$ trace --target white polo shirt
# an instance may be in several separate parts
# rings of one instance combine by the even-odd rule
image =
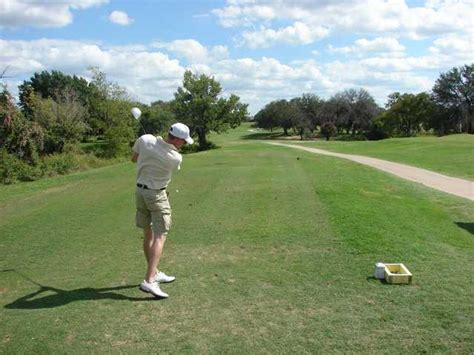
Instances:
[[[177,150],[175,146],[164,141],[162,137],[156,137],[147,133],[137,139],[133,147],[133,151],[138,154],[137,167],[137,183],[143,184],[152,189],[160,189],[168,186],[171,179],[172,171],[176,169],[180,170],[180,165],[182,161],[182,156]]]

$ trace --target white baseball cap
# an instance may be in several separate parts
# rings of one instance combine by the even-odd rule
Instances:
[[[190,132],[189,127],[184,124],[180,123],[175,123],[170,127],[169,132],[169,133],[178,138],[184,139],[188,144],[193,144],[194,140],[190,137]]]

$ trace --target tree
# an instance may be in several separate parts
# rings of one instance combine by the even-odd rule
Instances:
[[[30,105],[28,100],[32,91],[39,95],[43,99],[51,98],[55,100],[62,96],[64,91],[68,91],[72,90],[76,93],[77,98],[84,106],[88,107],[91,94],[93,89],[91,84],[84,79],[75,75],[73,76],[67,75],[59,71],[54,70],[50,72],[46,71],[42,71],[41,73],[35,73],[28,81],[24,81],[19,87],[19,103],[24,112],[28,114],[31,113]]]
[[[227,129],[237,127],[247,116],[247,105],[240,103],[238,96],[232,94],[226,99],[218,96],[222,93],[221,85],[215,79],[204,74],[199,75],[187,70],[184,75],[183,84],[174,95],[173,111],[178,119],[189,125],[192,134],[196,134],[198,138],[199,150],[208,149],[207,134],[213,131],[218,133],[227,131]]]
[[[427,93],[411,94],[392,93],[389,97],[387,105],[387,110],[381,114],[380,118],[383,123],[384,129],[392,135],[411,136],[416,135],[421,129],[423,124],[429,121],[435,110],[434,104]]]
[[[141,107],[142,113],[140,120],[139,135],[143,135],[145,131],[149,133],[156,134],[167,131],[171,124],[175,122],[176,120],[175,116],[172,111],[169,103],[165,102],[153,102],[150,107]]]
[[[272,109],[272,103],[269,103],[255,115],[255,120],[257,124],[257,127],[270,130],[272,132],[274,128],[278,127],[278,123],[276,117],[277,116],[273,114]]]
[[[335,95],[334,98],[334,103],[338,108],[338,118],[336,121],[336,125],[342,126],[348,135],[351,131],[353,136],[358,132],[370,129],[373,120],[378,113],[379,109],[372,96],[365,90],[361,88],[360,90],[353,89],[349,89]]]
[[[324,101],[316,95],[312,94],[303,94],[299,101],[301,109],[309,123],[309,131],[314,132],[322,123],[322,108]]]
[[[432,126],[442,134],[446,131],[458,131],[456,126],[460,126],[461,131],[470,133],[474,133],[474,64],[470,64],[459,68],[453,68],[449,71],[440,75],[433,88],[432,98],[440,108],[442,115],[432,122]]]
[[[23,160],[34,163],[38,162],[38,153],[43,150],[44,136],[44,130],[38,123],[27,120],[14,104],[13,99],[6,86],[2,85],[2,92],[0,92],[0,146],[7,154],[11,154]]]
[[[306,132],[310,130],[311,124],[310,118],[308,116],[305,111],[304,101],[300,98],[295,98],[290,100],[289,104],[290,116],[291,116],[294,130],[299,134],[302,141]]]
[[[342,96],[341,94],[336,94],[327,101],[322,104],[321,111],[321,120],[322,124],[328,122],[332,122],[336,128],[337,132],[341,133],[346,124],[347,118],[350,111],[350,107],[347,102]]]
[[[51,153],[62,152],[66,143],[75,143],[81,139],[87,127],[85,120],[87,113],[87,109],[78,100],[76,92],[71,89],[67,89],[61,93],[61,95],[57,97],[56,101],[51,98],[42,98],[36,94],[29,98],[32,104],[32,121],[36,123],[44,129],[44,153]]]
[[[329,121],[324,123],[323,123],[321,127],[321,134],[325,137],[328,142],[330,138],[330,137],[334,136],[337,132],[337,129],[334,123]]]

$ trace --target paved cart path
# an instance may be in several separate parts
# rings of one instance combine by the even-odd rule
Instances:
[[[272,142],[266,142],[269,144],[298,149],[313,153],[346,159],[378,169],[408,180],[416,182],[435,189],[474,201],[474,181],[451,177],[437,173],[428,170],[393,162],[359,155],[337,153],[324,150],[297,145]]]

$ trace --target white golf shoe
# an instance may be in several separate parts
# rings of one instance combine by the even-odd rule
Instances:
[[[155,282],[149,283],[145,280],[139,285],[139,289],[144,292],[152,294],[157,297],[162,298],[167,298],[170,296],[169,295],[161,290],[159,286],[159,283]]]
[[[165,274],[166,273],[159,271],[161,272],[157,272],[155,276],[155,282],[162,283],[169,283],[175,281],[176,278],[173,276],[169,276]]]

